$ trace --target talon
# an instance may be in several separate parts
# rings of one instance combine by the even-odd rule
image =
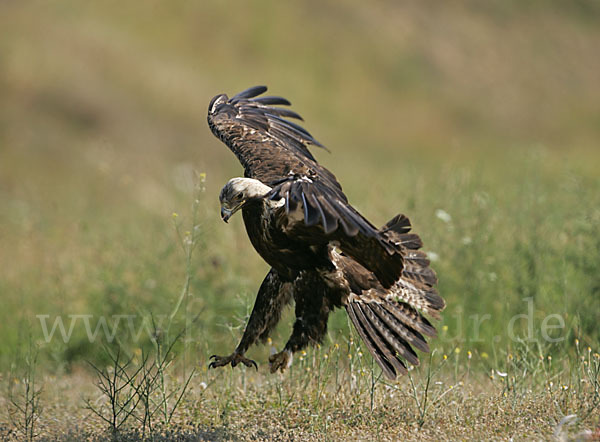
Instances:
[[[280,352],[275,354],[274,354],[269,357],[270,368],[270,372],[273,373],[279,371],[283,372],[292,365],[293,357],[292,352],[288,350],[284,350]]]
[[[248,367],[254,366],[257,370],[258,368],[256,362],[247,358],[242,355],[235,352],[228,356],[223,356],[213,355],[208,359],[214,359],[208,366],[209,369],[211,369],[228,365],[235,367],[241,362]]]

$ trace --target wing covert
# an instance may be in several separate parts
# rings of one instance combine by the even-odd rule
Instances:
[[[400,278],[404,266],[401,246],[382,233],[349,204],[345,198],[341,198],[318,180],[303,176],[301,177],[290,177],[276,185],[266,197],[272,200],[284,200],[286,230],[294,237],[309,243],[320,242],[338,242],[341,250],[351,256],[360,264],[375,274],[384,287],[389,287]]]

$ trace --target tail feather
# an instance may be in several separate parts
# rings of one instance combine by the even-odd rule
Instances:
[[[411,224],[409,218],[402,214],[398,214],[393,218],[385,225],[381,229],[382,232],[389,232],[387,233],[393,232],[399,234],[401,234],[409,232],[411,228]]]
[[[386,298],[390,300],[395,299],[402,301],[423,312],[430,315],[436,319],[439,319],[439,313],[445,308],[445,302],[436,289],[428,285],[420,283],[417,281],[400,278],[391,290],[387,291]]]
[[[416,266],[425,267],[429,266],[430,262],[427,257],[426,253],[418,250],[407,250],[403,256],[404,260],[408,263]]]
[[[402,246],[403,268],[402,276],[388,292],[388,297],[395,296],[400,300],[434,317],[439,319],[439,312],[445,308],[445,302],[434,287],[438,281],[435,271],[429,267],[430,262],[426,254],[418,249],[422,247],[422,242],[418,234],[410,233],[411,227],[410,220],[404,215],[398,214],[379,230],[388,239]]]
[[[435,272],[430,267],[417,265],[410,263],[405,263],[403,271],[403,277],[407,279],[413,280],[430,286],[434,286],[437,282],[437,276]]]
[[[422,241],[418,235],[413,233],[404,233],[406,234],[396,235],[394,241],[396,244],[401,246],[407,249],[414,250],[420,249],[423,245]]]

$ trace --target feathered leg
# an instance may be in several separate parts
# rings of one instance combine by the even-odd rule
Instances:
[[[316,344],[321,343],[327,331],[327,323],[329,314],[333,307],[332,291],[316,273],[307,273],[296,280],[294,292],[296,320],[294,324],[292,334],[282,351],[272,355],[269,359],[271,372],[282,371],[291,366],[293,353],[303,349],[309,344]]]
[[[231,364],[234,367],[241,363],[249,367],[253,366],[257,368],[256,362],[243,356],[249,348],[259,339],[266,339],[269,333],[274,327],[280,319],[283,308],[291,301],[291,283],[282,281],[279,275],[275,269],[271,269],[263,281],[259,290],[253,309],[241,340],[232,354],[228,356],[220,356],[214,355],[210,357],[213,361],[209,364],[209,368],[219,367]]]

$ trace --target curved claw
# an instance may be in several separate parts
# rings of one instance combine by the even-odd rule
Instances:
[[[241,360],[242,363],[248,367],[250,367],[254,366],[254,367],[257,371],[258,369],[257,363],[253,360],[247,359],[245,358]]]
[[[256,362],[250,359],[249,359],[238,353],[235,352],[228,356],[223,356],[213,355],[208,359],[214,359],[208,366],[209,369],[225,366],[230,364],[232,367],[236,367],[239,363],[243,363],[245,366],[250,367],[254,366],[257,371],[258,367]]]

